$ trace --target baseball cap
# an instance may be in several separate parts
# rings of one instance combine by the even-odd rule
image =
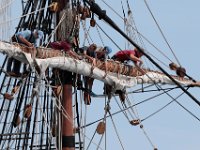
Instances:
[[[104,49],[105,49],[107,54],[109,54],[113,51],[112,50],[109,46],[105,46]]]

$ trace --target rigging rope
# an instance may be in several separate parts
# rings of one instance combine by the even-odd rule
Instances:
[[[140,127],[142,130],[147,139],[151,145],[154,149],[154,150],[158,150],[157,149],[150,138],[147,133],[144,129],[143,125],[141,123]]]
[[[168,89],[166,90],[168,91],[163,92],[158,94],[145,99],[141,101],[126,108],[122,110],[118,111],[114,113],[112,113],[112,117],[113,116],[122,112],[129,109],[129,108],[134,107],[141,104],[145,102],[147,102],[153,99],[166,93],[167,92],[168,92],[174,89],[172,88]],[[104,119],[105,118],[101,118],[97,120],[87,124],[87,125],[81,127],[81,128],[85,128],[98,122]],[[195,117],[199,122],[200,120],[198,117]],[[111,116],[106,116],[106,118],[110,117]]]
[[[175,101],[185,93],[183,91],[181,94],[174,99],[172,100],[168,103],[153,113],[149,115],[143,119],[141,119],[141,123],[142,122],[153,116],[168,106],[173,102]]]
[[[131,25],[133,24],[127,24],[132,27],[132,29],[136,31],[136,33],[137,33],[144,39],[153,47],[166,58],[171,62],[174,62],[166,55],[158,48],[151,42],[149,41],[151,40],[149,40],[142,34],[136,29]],[[125,19],[114,10],[113,9],[110,5],[109,5],[103,0],[102,0],[111,10],[119,16],[119,19],[120,17],[123,21]],[[130,6],[129,7],[130,9]]]
[[[179,61],[171,47],[168,41],[161,28],[158,23],[151,10],[146,0],[144,0],[146,6],[152,17],[156,24],[158,28],[166,43],[174,56],[179,65],[181,66],[180,62]]]
[[[90,27],[89,25],[88,30],[86,28],[86,22],[85,21],[81,21],[84,32],[84,37],[83,46],[85,46],[85,43],[86,39],[89,45],[90,45],[89,39],[93,42],[91,43],[94,43],[89,33]],[[90,38],[88,38],[88,37],[89,37]]]
[[[115,102],[116,102],[120,110],[123,110],[119,104],[115,95],[114,96]],[[126,111],[122,111],[125,117],[125,119],[126,117],[129,122],[131,120],[129,119],[127,114]]]
[[[64,20],[66,18],[67,14],[66,13],[68,12],[64,12],[58,24],[57,25],[48,37],[47,39],[49,39],[49,40],[45,48],[47,48],[49,44],[51,42],[50,39],[51,41],[50,36],[51,38],[53,34],[54,35],[56,32],[58,28]]]
[[[174,83],[178,86],[179,86],[181,90],[185,92],[191,99],[192,100],[199,106],[200,106],[200,101],[189,92],[182,87],[175,79],[170,76],[168,72],[167,72],[156,62],[146,53],[140,48],[140,46],[133,41],[119,28],[111,18],[106,15],[103,11],[96,3],[92,2],[92,3],[87,1],[87,0],[84,1],[87,2],[90,6],[91,11],[92,11],[99,16],[111,26],[119,33],[130,42],[150,61],[159,69]]]
[[[2,24],[4,24],[8,22],[12,22],[14,20],[19,19],[26,16],[33,14],[36,12],[39,12],[45,10],[46,8],[45,7],[43,8],[39,9],[26,14],[20,16],[6,21],[2,22],[0,22],[0,26]],[[47,8],[48,8],[52,6],[48,6]]]
[[[105,32],[103,33],[107,35],[107,37],[109,37]],[[114,43],[116,43],[112,40],[110,40]],[[100,29],[103,31],[101,28]],[[129,5],[128,4],[128,6],[129,6]],[[136,31],[137,31],[137,30],[136,29]],[[110,37],[110,39],[111,39],[111,38]],[[115,44],[115,45],[116,45],[117,44]],[[121,49],[120,48],[120,50],[121,50]]]
[[[122,50],[117,44],[105,31],[96,23],[96,24],[101,31],[109,38],[116,47],[120,50]]]
[[[154,149],[155,149],[155,147],[152,141],[147,133],[144,129],[143,125],[141,123],[138,111],[137,110],[136,105],[135,107],[135,112],[133,108],[134,107],[131,107],[130,108],[132,112],[136,118],[138,120],[139,120],[140,127],[142,130],[145,136]],[[127,102],[129,106],[131,106],[132,105],[130,100],[129,99],[128,95],[127,94],[125,102]],[[124,104],[127,109],[127,106],[125,104],[124,102]],[[129,109],[128,110],[129,112]],[[130,124],[130,121],[129,122]]]
[[[101,41],[102,45],[105,46],[103,39],[98,28],[98,26],[96,26],[96,29]]]
[[[57,102],[61,107],[62,111],[62,115],[67,119],[68,119],[68,120],[73,126],[73,121],[72,123],[71,118],[62,105],[60,101],[61,100],[57,100],[59,99],[55,96],[56,98],[55,99]],[[81,131],[80,133],[85,137],[86,137],[91,140],[91,138],[88,138],[85,133]],[[86,117],[87,115],[86,116],[87,112],[86,110],[85,113],[85,118],[84,122],[85,122],[84,124],[86,124]],[[49,81],[45,78],[45,79],[48,85],[49,84],[50,85]],[[97,145],[97,144],[92,141],[90,142],[94,144]],[[59,110],[59,106],[56,105],[56,106]],[[48,92],[46,88],[44,89]],[[102,149],[100,146],[99,149]],[[87,108],[86,104],[85,107]],[[86,129],[85,130],[86,132]]]
[[[120,143],[122,149],[124,150],[125,149],[122,143],[122,139],[121,141],[119,134],[117,130],[117,128],[114,122],[111,112],[108,110],[108,112],[110,116],[114,129],[116,133],[118,139]]]

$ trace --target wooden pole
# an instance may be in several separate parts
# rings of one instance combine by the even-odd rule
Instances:
[[[61,115],[62,117],[62,150],[74,150],[75,148],[75,137],[73,133],[73,119],[72,100],[72,73],[67,71],[62,71],[62,77],[63,91],[62,104],[64,109],[63,113],[66,115]],[[69,38],[69,33],[72,27],[73,23],[73,14],[71,13],[70,4],[69,0],[59,0],[60,12],[59,10],[58,16],[59,20],[58,21],[59,23],[60,18],[62,18],[63,14],[67,12],[66,16],[58,29],[57,34],[57,40],[64,40]]]
[[[67,114],[68,118],[67,119],[66,115],[62,117],[63,121],[62,126],[62,135],[63,139],[62,140],[63,150],[74,150],[75,144],[75,139],[73,131],[73,118],[72,101],[72,77],[71,72],[64,72],[64,76],[62,77],[67,78],[64,80],[63,91],[63,97],[62,104]]]

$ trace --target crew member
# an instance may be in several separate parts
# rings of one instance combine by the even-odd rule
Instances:
[[[11,40],[13,41],[11,42],[15,42],[26,45],[27,46],[30,48],[34,47],[38,47],[42,44],[43,36],[44,38],[44,33],[41,31],[37,29],[33,30],[35,31],[26,30],[19,32],[13,35]],[[19,76],[20,76],[20,68],[21,64],[20,61],[17,60],[13,58],[9,58],[7,64],[7,71],[10,75]],[[14,62],[13,67],[12,69],[12,62]]]

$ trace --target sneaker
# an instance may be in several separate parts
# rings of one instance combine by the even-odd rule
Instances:
[[[21,73],[9,72],[7,72],[8,75],[12,77],[20,77],[21,75]]]
[[[125,94],[126,93],[120,90],[118,90],[114,93],[118,94],[121,101],[124,102],[126,97]]]
[[[121,92],[120,94],[119,92],[119,97],[122,102],[124,102],[126,97],[125,94],[126,93]]]
[[[84,92],[84,102],[86,105],[90,105],[91,103],[91,98],[89,93],[88,92]]]
[[[83,81],[79,80],[77,82],[77,90],[81,90],[82,88],[82,82]]]

